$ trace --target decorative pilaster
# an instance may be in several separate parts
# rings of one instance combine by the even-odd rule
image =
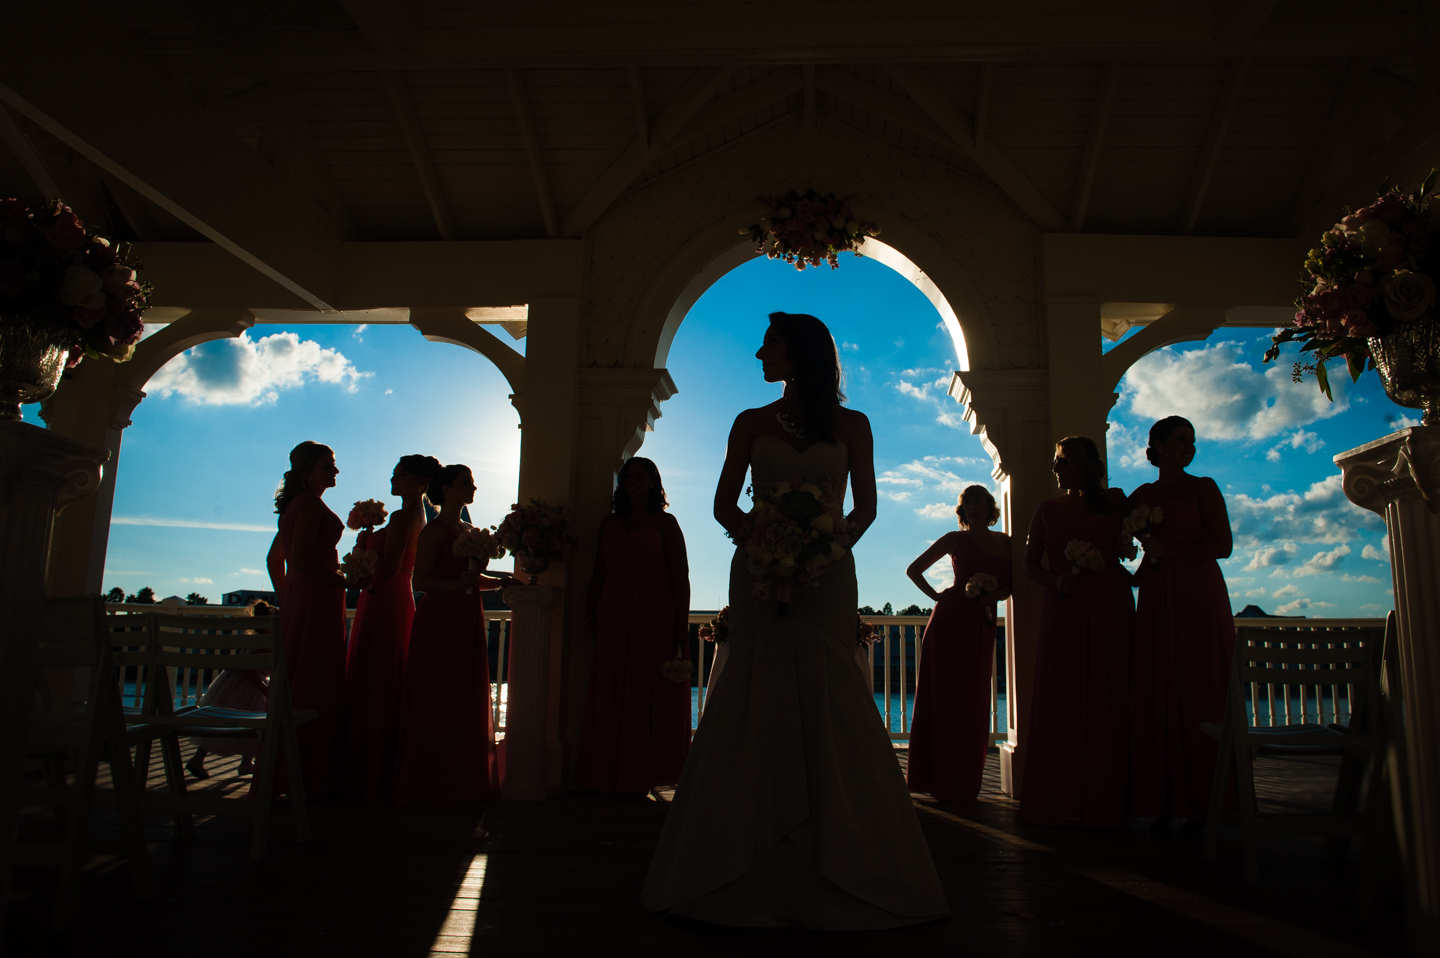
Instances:
[[[0,842],[8,842],[14,826],[33,689],[34,659],[42,621],[46,563],[55,513],[68,503],[94,493],[100,484],[102,466],[109,452],[70,440],[24,422],[0,421]],[[0,867],[0,894],[8,894],[9,873]]]
[[[550,656],[554,610],[560,603],[562,590],[552,585],[513,586],[504,591],[503,598],[512,611],[512,623],[506,716],[506,772],[501,791],[506,800],[537,801],[550,797],[559,787],[547,773],[547,721],[549,716]]]
[[[1349,501],[1385,517],[1391,554],[1404,715],[1406,776],[1395,787],[1406,789],[1401,804],[1406,813],[1398,824],[1404,866],[1417,911],[1411,938],[1411,954],[1434,954],[1440,951],[1440,427],[1411,427],[1334,457],[1344,474],[1343,489]]]

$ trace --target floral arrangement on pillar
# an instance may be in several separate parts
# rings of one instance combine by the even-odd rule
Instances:
[[[64,370],[78,364],[84,356],[128,361],[143,333],[142,314],[149,304],[150,287],[137,281],[138,264],[128,243],[116,244],[86,229],[74,212],[56,199],[32,208],[13,198],[0,200],[0,419],[21,420],[20,404],[40,401],[52,395]]]
[[[547,570],[552,561],[564,561],[564,555],[579,544],[574,534],[575,522],[565,516],[563,507],[555,507],[533,498],[528,505],[513,504],[511,513],[499,524],[496,533],[500,545],[517,560],[517,565],[530,576],[530,584],[534,585],[539,574]]]
[[[859,246],[867,236],[879,236],[880,228],[873,223],[858,220],[850,206],[853,195],[819,194],[812,188],[802,193],[793,190],[780,197],[757,197],[759,201],[770,208],[771,213],[750,226],[740,228],[739,234],[750,236],[757,244],[757,251],[772,259],[780,259],[795,266],[797,270],[828,263],[832,269],[838,268],[838,254],[846,251],[861,255]]]
[[[1424,424],[1440,425],[1440,319],[1436,313],[1437,280],[1440,276],[1440,223],[1432,213],[1437,172],[1432,170],[1419,189],[1407,194],[1396,187],[1385,190],[1370,205],[1348,213],[1322,236],[1321,246],[1310,251],[1304,264],[1306,293],[1299,298],[1293,324],[1273,337],[1265,362],[1277,360],[1281,344],[1297,340],[1310,359],[1294,364],[1293,377],[1297,383],[1311,373],[1326,396],[1333,399],[1326,363],[1341,358],[1354,382],[1370,369],[1377,370],[1388,396],[1399,405],[1424,409]]]

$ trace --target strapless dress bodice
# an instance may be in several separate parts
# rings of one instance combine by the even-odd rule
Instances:
[[[844,442],[837,440],[833,443],[815,442],[801,451],[775,436],[763,435],[755,438],[751,448],[752,481],[758,486],[772,485],[779,482],[797,478],[818,483],[828,479],[839,480],[843,484],[848,472],[849,450]]]

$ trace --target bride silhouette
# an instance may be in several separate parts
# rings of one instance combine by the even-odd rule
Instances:
[[[743,548],[738,550],[731,569],[729,659],[699,726],[641,896],[647,908],[724,925],[838,930],[884,928],[935,920],[948,914],[948,907],[895,756],[864,676],[854,662],[857,592],[853,558],[848,552],[831,566],[814,590],[795,588],[786,617],[777,616],[777,602],[756,599]],[[847,517],[855,540],[876,518],[872,433],[864,414],[841,407],[840,363],[833,339],[822,321],[804,314],[773,313],[758,357],[767,382],[785,382],[784,396],[776,403],[742,412],[733,425],[715,499],[715,517],[739,540],[746,515],[737,505],[748,469],[757,490],[792,478],[853,484],[854,511]]]

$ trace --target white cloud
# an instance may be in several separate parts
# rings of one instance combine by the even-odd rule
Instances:
[[[1294,449],[1303,449],[1308,453],[1313,453],[1325,446],[1325,442],[1318,438],[1318,434],[1299,427],[1290,437],[1285,439],[1267,451],[1266,456],[1267,461],[1277,462],[1281,460],[1282,451],[1287,447]]]
[[[355,392],[357,380],[374,375],[360,370],[337,350],[321,346],[316,341],[302,340],[296,333],[282,332],[251,340],[246,332],[234,339],[215,340],[196,347],[171,360],[150,380],[147,389],[164,397],[176,394],[194,402],[210,405],[252,405],[276,401],[280,391],[301,386],[310,381],[346,385],[349,392]]]
[[[1298,551],[1298,546],[1292,542],[1286,542],[1279,546],[1257,548],[1253,553],[1250,563],[1244,567],[1244,571],[1254,571],[1263,568],[1286,564]]]
[[[192,577],[194,578],[181,577],[178,581],[187,583],[198,584],[213,584],[214,580],[207,577]]]
[[[1421,419],[1401,414],[1389,419],[1388,423],[1393,430],[1398,431],[1405,428],[1418,427],[1423,423]]]
[[[1246,598],[1263,597],[1267,594],[1265,588],[1256,588],[1245,591],[1244,595]]]
[[[220,523],[146,516],[114,516],[110,519],[112,525],[127,525],[222,530],[256,532],[274,532],[277,526],[234,523]]]
[[[923,518],[944,520],[956,518],[955,505],[945,502],[941,502],[922,506],[914,511]]]
[[[842,347],[844,350],[855,351],[859,351],[860,347],[858,344],[849,342],[842,342]]]
[[[1382,581],[1375,577],[1367,575],[1352,575],[1347,573],[1341,575],[1341,581],[1355,583],[1368,583],[1377,584]]]
[[[969,430],[963,416],[963,410],[948,394],[952,376],[949,371],[937,368],[917,368],[902,370],[897,381],[893,384],[900,393],[931,407],[936,414],[936,422],[958,430]]]
[[[1154,419],[1176,414],[1188,417],[1195,425],[1198,438],[1215,440],[1264,439],[1283,431],[1337,415],[1348,408],[1344,376],[1332,378],[1336,400],[1333,404],[1310,382],[1292,383],[1290,363],[1282,361],[1262,370],[1251,364],[1252,349],[1239,342],[1220,342],[1185,351],[1169,347],[1150,353],[1132,366],[1121,382],[1122,396],[1135,416]]]
[[[266,574],[264,570],[252,569],[241,567],[236,573],[232,573],[232,575],[264,575]]]
[[[1106,436],[1108,463],[1128,469],[1137,469],[1151,466],[1145,455],[1149,437],[1142,435],[1140,429],[1129,427],[1117,422],[1108,422]]]
[[[1283,598],[1291,596],[1299,596],[1303,595],[1300,589],[1292,583],[1284,586],[1274,591],[1272,595],[1273,598]]]
[[[1337,565],[1344,556],[1351,554],[1351,549],[1348,545],[1342,544],[1327,552],[1317,552],[1293,571],[1294,577],[1301,577],[1331,570]]]
[[[1277,608],[1273,614],[1278,615],[1293,615],[1302,610],[1332,608],[1335,604],[1333,603],[1305,598],[1299,598]]]
[[[1363,547],[1360,558],[1378,561],[1389,563],[1390,559],[1388,552],[1381,551],[1371,544],[1367,544]]]
[[[363,342],[363,334],[368,328],[368,324],[359,324],[352,332],[352,336],[358,341]]]
[[[968,485],[979,484],[995,492],[990,483],[978,478],[965,478],[953,471],[951,467],[964,467],[968,470],[983,465],[983,460],[971,457],[925,456],[881,473],[876,479],[880,495],[894,502],[907,502],[913,495],[923,494],[925,498],[944,496],[949,499],[951,504],[926,505],[916,511],[928,518],[936,518],[923,510],[944,508],[950,516],[960,493]]]
[[[1352,540],[1363,530],[1384,530],[1383,520],[1377,515],[1354,505],[1345,498],[1341,485],[1342,477],[1337,473],[1311,485],[1303,494],[1288,492],[1257,498],[1241,493],[1227,494],[1227,506],[1237,549],[1258,549],[1279,541],[1332,544]]]
[[[923,574],[927,580],[939,592],[954,586],[954,570],[952,564],[947,561],[942,561],[933,566]]]

